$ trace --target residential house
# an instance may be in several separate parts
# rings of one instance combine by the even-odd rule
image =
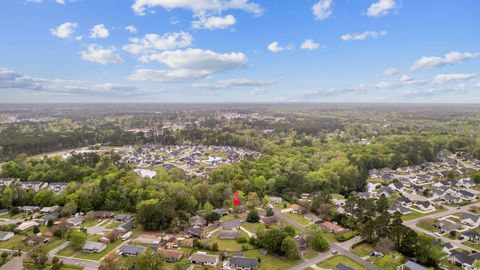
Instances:
[[[444,220],[439,220],[434,223],[434,227],[438,228],[441,232],[448,232],[455,231],[459,229],[459,225],[456,223],[452,221],[447,219],[442,219]]]
[[[23,240],[26,245],[30,245],[30,246],[42,244],[48,242],[48,238],[40,236],[32,235],[27,237]]]
[[[470,241],[476,244],[480,244],[480,233],[475,230],[468,230],[468,231],[461,233],[465,236],[468,237],[469,241]]]
[[[0,231],[0,241],[7,241],[12,238],[14,237],[14,233],[12,232],[10,232]]]
[[[409,260],[399,268],[399,270],[401,269],[402,270],[427,270],[427,268],[411,260]]]
[[[306,247],[306,242],[305,238],[299,235],[298,235],[294,237],[296,238],[295,239],[297,243],[298,247],[300,250],[304,250]]]
[[[467,212],[463,212],[459,218],[461,223],[470,226],[475,227],[480,225],[480,216]]]
[[[276,224],[277,220],[275,216],[270,216],[268,217],[261,217],[260,222],[268,226],[269,225],[271,225]]]
[[[449,194],[451,193],[447,193],[443,196],[442,200],[448,203],[461,203],[463,201],[461,197],[454,195]]]
[[[122,233],[122,234],[127,232],[131,230],[135,227],[135,223],[133,219],[130,219],[122,224],[116,228],[114,229],[116,230]]]
[[[271,196],[269,198],[269,202],[272,204],[279,204],[283,202],[283,199],[281,197],[277,197]]]
[[[387,211],[392,214],[398,212],[403,215],[407,215],[411,213],[411,210],[402,206],[397,204],[393,204]]]
[[[56,235],[57,234],[58,236],[58,234],[63,236],[72,226],[67,222],[61,222],[44,231],[42,235],[46,237],[52,237]]]
[[[85,220],[85,216],[81,215],[77,215],[71,218],[67,219],[67,223],[71,225],[73,227],[77,227],[81,225],[84,221]]]
[[[230,260],[231,265],[235,267],[235,269],[240,270],[252,270],[257,268],[259,263],[258,258],[249,258],[242,256],[232,256]]]
[[[402,196],[400,197],[399,197],[397,201],[400,202],[401,205],[406,206],[411,206],[412,202],[408,197]]]
[[[328,221],[325,221],[319,224],[319,225],[324,231],[337,234],[340,234],[346,231],[347,230],[338,225]]]
[[[124,256],[136,256],[142,254],[147,251],[147,247],[141,246],[130,245],[126,244],[128,245],[123,245],[119,250],[119,254],[123,255]]]
[[[215,212],[221,216],[223,216],[228,215],[229,211],[228,209],[224,209],[216,208],[218,209],[214,209],[213,212]]]
[[[185,254],[181,251],[171,250],[159,249],[158,248],[157,253],[161,255],[164,260],[168,262],[174,262],[178,261],[182,259],[184,255]]]
[[[428,201],[418,201],[415,203],[418,208],[423,211],[434,211],[435,209],[435,207]]]
[[[203,227],[207,225],[207,223],[206,219],[201,216],[195,215],[197,216],[194,216],[189,219],[191,226],[196,227]]]
[[[114,217],[115,220],[119,222],[126,222],[132,219],[133,217],[133,215],[129,214],[115,214]]]
[[[220,223],[220,225],[224,230],[228,230],[237,229],[239,228],[241,224],[241,220],[239,219],[233,219],[235,220],[225,221]]]
[[[465,179],[460,179],[457,184],[460,187],[468,188],[472,188],[476,186],[475,182],[469,178],[463,178]]]
[[[40,211],[40,212],[45,213],[49,213],[49,214],[58,212],[60,210],[60,206],[56,205],[55,206],[47,207],[43,207]]]
[[[387,186],[389,187],[393,190],[400,192],[403,192],[405,188],[402,183],[398,182],[394,182],[396,183],[392,183],[389,185]]]
[[[224,240],[233,240],[237,239],[240,235],[241,234],[237,231],[221,231],[219,234],[219,239]]]
[[[306,213],[308,211],[305,208],[297,204],[292,204],[290,207],[290,212],[295,214],[302,215]]]
[[[23,212],[29,213],[29,214],[37,212],[41,209],[40,208],[36,206],[21,206],[23,207],[19,207],[19,210]]]
[[[191,237],[194,237],[202,239],[203,237],[203,229],[199,228],[188,228],[185,232],[185,234]]]
[[[187,259],[193,264],[209,266],[213,266],[216,267],[219,261],[219,256],[217,255],[210,255],[206,253],[202,252],[197,252],[193,254]]]
[[[100,238],[99,242],[106,244],[112,243],[116,240],[117,240],[120,235],[120,232],[116,231],[117,230],[113,230],[106,233]]]
[[[465,190],[459,190],[460,196],[465,200],[467,200],[471,201],[476,199],[476,194]]]
[[[40,225],[36,222],[34,221],[26,221],[17,226],[17,230],[21,231],[25,231],[29,230],[34,228],[33,227]]]
[[[305,218],[313,223],[318,223],[322,221],[322,219],[316,215],[312,213],[308,213],[304,215]]]
[[[98,242],[94,242],[88,241],[82,246],[82,252],[87,253],[97,253],[101,252],[107,248],[106,244]]]
[[[393,194],[394,190],[388,186],[385,186],[381,188],[377,191],[377,196],[380,197],[383,195],[384,196],[388,198],[389,197]]]
[[[95,218],[100,219],[105,219],[113,217],[113,213],[109,211],[92,211],[87,214]]]
[[[480,259],[480,253],[467,254],[459,251],[453,250],[449,256],[448,255],[448,260],[449,262],[462,267],[465,269],[470,269],[474,262],[476,260]]]
[[[356,270],[353,268],[348,266],[343,264],[344,263],[340,263],[338,264],[337,264],[335,269],[338,270]]]
[[[38,181],[23,181],[19,183],[21,184],[22,189],[30,189],[30,188],[36,191],[37,192],[42,189],[47,187],[48,185],[48,183],[46,183]]]

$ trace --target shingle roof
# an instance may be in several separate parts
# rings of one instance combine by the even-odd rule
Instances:
[[[257,267],[258,265],[258,259],[256,258],[249,258],[237,256],[233,256],[230,260],[231,263],[237,267],[245,268],[249,268],[253,269]]]
[[[147,248],[142,246],[126,245],[125,245],[121,247],[120,250],[121,253],[134,254],[141,254],[147,250]]]

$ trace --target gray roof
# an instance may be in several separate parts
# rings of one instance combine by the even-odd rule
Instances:
[[[98,242],[94,242],[88,241],[83,245],[82,249],[87,250],[99,250],[103,249],[106,245],[102,243]]]
[[[0,231],[0,239],[2,239],[6,237],[8,235],[12,233],[10,232]]]
[[[220,231],[219,238],[222,239],[235,239],[239,237],[240,233],[237,231],[222,231],[221,233]]]
[[[421,265],[410,260],[408,260],[404,265],[410,269],[411,270],[427,270],[427,268],[426,268]]]
[[[122,253],[130,254],[134,254],[136,255],[144,253],[147,249],[146,247],[142,246],[128,245],[124,245],[118,250]]]
[[[463,212],[460,217],[460,220],[470,219],[475,222],[477,222],[480,218],[480,216],[466,212]]]
[[[231,263],[237,267],[246,268],[250,268],[252,269],[257,267],[258,265],[258,259],[256,258],[249,258],[238,256],[233,256],[230,260]]]
[[[336,265],[336,269],[339,270],[355,270],[354,268],[347,266],[341,263],[340,263]]]
[[[218,255],[211,255],[203,253],[197,253],[199,252],[192,254],[189,259],[191,261],[206,263],[213,264],[217,262],[218,262]]]

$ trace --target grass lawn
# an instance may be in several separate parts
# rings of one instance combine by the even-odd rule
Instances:
[[[370,245],[366,243],[362,243],[356,246],[356,247],[351,249],[352,253],[356,254],[357,256],[362,257],[366,256],[372,253],[373,249],[374,248]]]
[[[466,241],[461,243],[464,244],[464,245],[472,248],[476,250],[480,250],[480,245],[474,243],[470,241]]]
[[[90,235],[87,237],[87,241],[96,242],[98,242],[100,240],[101,236],[96,234],[92,235]]]
[[[345,256],[339,255],[337,255],[332,257],[325,261],[318,263],[317,266],[327,269],[336,269],[336,265],[340,263],[358,270],[364,270],[365,268],[356,262]]]
[[[106,227],[108,229],[112,229],[117,227],[121,225],[121,224],[120,222],[112,221],[114,222],[110,222]]]
[[[335,193],[331,194],[332,199],[341,200],[345,199],[345,197],[343,195]]]
[[[74,256],[73,255],[78,252],[78,250],[74,250],[71,246],[67,246],[67,247],[57,253],[56,255],[68,257]]]
[[[99,220],[94,218],[86,218],[82,224],[81,226],[86,227],[91,227],[97,225],[99,222]]]
[[[286,215],[294,220],[300,224],[300,225],[305,226],[309,225],[311,222],[301,215],[290,213],[286,213]]]
[[[260,223],[253,223],[245,222],[241,224],[241,227],[243,227],[250,232],[256,234],[258,230],[259,226],[263,226],[265,229],[265,225]]]
[[[402,220],[405,221],[406,221],[422,217],[424,217],[437,213],[442,212],[447,210],[444,208],[440,209],[438,209],[435,211],[427,213],[421,213],[416,211],[412,211],[412,213],[407,215],[402,216]]]
[[[119,246],[123,242],[120,240],[116,240],[115,242],[108,244],[105,250],[99,253],[91,253],[93,254],[87,253],[80,253],[75,255],[76,258],[86,259],[95,260],[99,260],[109,253],[114,249]]]
[[[20,249],[24,251],[28,251],[34,248],[34,246],[27,246],[23,241],[23,239],[26,237],[22,235],[16,235],[8,241],[0,242],[0,249],[3,249],[16,250]]]
[[[420,220],[420,221],[416,223],[416,226],[425,230],[432,232],[436,232],[437,230],[433,225],[434,221],[430,220]]]
[[[83,268],[83,267],[71,265],[64,265],[59,269],[62,270],[82,270]],[[24,265],[23,263],[24,268],[29,270],[32,269],[38,269],[34,266],[33,262],[28,261],[24,261]],[[42,270],[49,270],[52,268],[50,267],[52,266],[48,265]]]
[[[279,204],[273,204],[274,207],[280,209],[285,209],[289,207],[290,207],[290,203],[289,203],[285,201]]]
[[[312,259],[318,255],[319,253],[315,251],[311,250],[307,250],[309,251],[306,251],[303,257],[308,260]]]
[[[49,251],[63,244],[63,243],[67,242],[67,240],[62,238],[61,238],[54,237],[50,238],[48,242],[45,244],[43,246],[46,251]]]
[[[244,252],[245,256],[248,257],[253,258],[257,258],[257,257],[261,259],[261,261],[257,270],[273,270],[271,269],[280,270],[286,270],[302,262],[300,259],[294,260],[292,260],[280,257],[267,254],[266,255],[262,253],[257,249],[253,250],[251,250]]]
[[[233,252],[237,252],[242,251],[242,246],[246,246],[249,250],[253,248],[250,244],[246,243],[242,244],[239,243],[235,240],[223,240],[219,239],[220,232],[216,232],[212,237],[212,238],[208,239],[207,243],[211,246],[215,241],[218,245],[218,250],[220,251]],[[240,237],[244,237],[244,238],[248,239],[248,235],[244,232],[240,230]]]

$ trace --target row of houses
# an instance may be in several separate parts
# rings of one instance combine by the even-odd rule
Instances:
[[[17,179],[11,178],[0,178],[0,189],[16,184],[18,184],[21,188],[26,189],[32,189],[37,192],[43,189],[51,190],[52,191],[56,194],[58,194],[62,193],[69,183],[65,182],[52,182],[50,183],[38,181],[21,181]]]

